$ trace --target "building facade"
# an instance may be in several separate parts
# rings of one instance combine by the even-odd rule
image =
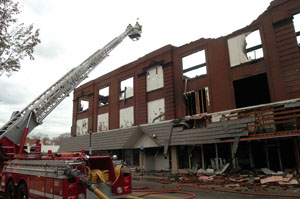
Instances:
[[[73,118],[71,131],[72,137],[62,144],[60,151],[76,151],[92,149],[93,154],[117,154],[130,165],[139,167],[148,171],[155,170],[169,170],[179,173],[181,169],[212,168],[221,169],[228,161],[234,167],[239,166],[245,169],[267,167],[274,170],[299,169],[300,101],[300,2],[296,0],[274,0],[267,10],[249,25],[228,35],[214,39],[200,39],[179,47],[167,45],[111,72],[81,86],[74,91]]]

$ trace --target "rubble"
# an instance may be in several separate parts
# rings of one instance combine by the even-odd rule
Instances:
[[[192,174],[184,175],[179,178],[179,182],[190,182],[209,185],[220,185],[229,188],[246,187],[249,189],[263,189],[274,186],[282,187],[282,189],[293,186],[294,187],[300,187],[299,176],[294,172],[289,173],[280,171],[279,172],[275,172],[269,169],[265,168],[259,169],[254,171],[242,172],[247,174],[242,175],[241,173],[232,173],[228,171],[229,165],[230,164],[226,164],[221,171],[217,171],[214,169],[208,168],[210,169],[199,169],[196,174]]]
[[[283,177],[281,176],[268,176],[270,177],[265,177],[260,179],[261,184],[263,184],[273,182],[282,182],[283,181]]]

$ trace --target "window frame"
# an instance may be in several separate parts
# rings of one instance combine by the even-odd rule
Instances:
[[[293,24],[295,32],[295,33],[296,38],[297,44],[300,48],[300,18],[300,13],[297,13],[293,15]],[[297,16],[297,20],[299,20],[299,21],[297,21],[299,24],[299,30],[297,31],[295,24],[295,16]]]
[[[120,102],[122,100],[130,99],[129,98],[134,97],[134,77],[132,76],[130,77],[129,77],[120,81],[120,87],[119,94],[119,98]],[[122,90],[122,82],[124,82],[128,80],[132,79],[132,95],[131,95],[128,97],[126,94],[127,89],[126,85],[124,88],[126,89]]]
[[[259,28],[257,28],[231,37],[227,39],[228,52],[229,56],[230,63],[230,67],[234,67],[253,62],[258,61],[264,58],[263,46],[261,34]],[[255,39],[259,39],[259,40],[258,44],[250,45],[253,43],[247,43],[247,39],[249,42],[249,37],[252,33],[256,33],[254,32],[259,32],[257,33],[259,37]],[[260,55],[256,56],[257,52],[257,51],[261,52],[261,57]],[[254,58],[250,56],[250,53],[254,52]],[[246,47],[249,46],[251,47]]]
[[[110,87],[108,86],[101,88],[98,90],[98,99],[99,107],[109,106],[107,105],[109,105],[109,101]],[[101,96],[100,94],[100,91],[105,89],[108,89],[108,93],[107,96],[103,96],[105,95]],[[101,103],[101,99],[106,99],[107,97],[107,103],[102,105]]]
[[[206,76],[208,72],[207,67],[207,62],[206,49],[204,48],[199,50],[198,50],[182,57],[181,59],[182,63],[182,72],[183,76],[185,76],[189,79],[192,79],[204,76]],[[188,59],[186,58],[191,57],[192,60],[194,58],[191,56],[195,56],[194,60],[197,57],[196,53],[201,53],[203,50],[204,61],[206,62],[202,63],[199,61],[200,63],[197,62],[198,64],[190,66],[186,68],[185,69],[184,59]],[[189,72],[199,69],[204,68],[205,66],[205,73],[201,73],[198,75],[194,75],[196,76],[191,77],[185,74],[187,74]],[[202,54],[199,54],[199,60],[201,60]]]
[[[89,106],[90,102],[89,104],[89,99],[85,97],[82,97],[78,99],[78,111],[76,112],[80,113],[83,112],[87,112],[89,110]],[[82,104],[82,102],[87,102],[87,108],[85,109],[81,106]]]

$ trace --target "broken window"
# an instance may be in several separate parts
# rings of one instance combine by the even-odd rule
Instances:
[[[300,13],[299,13],[295,15],[294,14],[293,19],[294,27],[296,35],[298,45],[300,46]]]
[[[198,114],[205,113],[208,111],[209,101],[209,96],[208,89],[207,87],[199,90],[188,92],[185,93],[184,96],[186,108],[186,115],[194,115]]]
[[[103,113],[105,114],[99,114],[98,117],[98,132],[102,131],[106,131],[109,130],[109,114],[107,113]]]
[[[194,53],[182,58],[183,74],[184,77],[188,79],[189,78],[194,78],[203,75],[207,75],[206,62],[205,50],[202,50],[195,53]]]
[[[89,107],[89,102],[87,97],[87,99],[83,98],[82,97],[79,101],[78,113],[79,112],[87,111]]]
[[[76,135],[84,135],[88,133],[88,118],[83,119],[77,120],[76,131]]]
[[[119,123],[120,128],[126,128],[130,127],[134,125],[134,110],[132,105],[131,107],[120,109],[120,125]]]
[[[235,98],[236,108],[240,108],[244,107],[257,105],[261,104],[270,103],[271,101],[268,82],[267,76],[266,72],[261,74],[233,81],[234,92]]]
[[[147,92],[161,88],[164,86],[163,74],[163,70],[162,66],[155,66],[157,67],[153,67],[147,70]]]
[[[154,123],[165,120],[165,100],[163,99],[159,99],[154,101],[148,102],[148,123]]]
[[[102,106],[104,106],[108,104],[109,102],[109,87],[104,87],[106,88],[99,89],[99,107]]]
[[[228,46],[230,58],[230,62],[232,67],[235,66],[254,60],[258,59],[263,57],[263,52],[259,29],[255,31],[245,33],[232,38],[228,39]]]
[[[121,81],[120,86],[120,100],[126,99],[132,97],[133,95],[133,77],[129,78],[125,80]]]

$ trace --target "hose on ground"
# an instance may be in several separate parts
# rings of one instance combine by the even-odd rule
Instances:
[[[209,190],[223,192],[239,194],[254,195],[258,196],[275,197],[283,197],[296,198],[300,198],[300,195],[294,195],[276,194],[268,193],[250,192],[243,192],[231,190],[217,188],[203,187],[198,185],[184,184],[179,184],[178,187],[187,187],[201,189],[205,190]]]
[[[146,196],[157,194],[170,193],[176,193],[190,195],[190,197],[186,197],[182,199],[191,199],[195,198],[195,194],[189,192],[183,191],[182,192],[180,187],[176,188],[178,189],[169,189],[153,190],[133,190],[133,192],[137,192],[141,193],[145,192],[149,192],[150,193],[146,193],[136,196],[139,198]]]

